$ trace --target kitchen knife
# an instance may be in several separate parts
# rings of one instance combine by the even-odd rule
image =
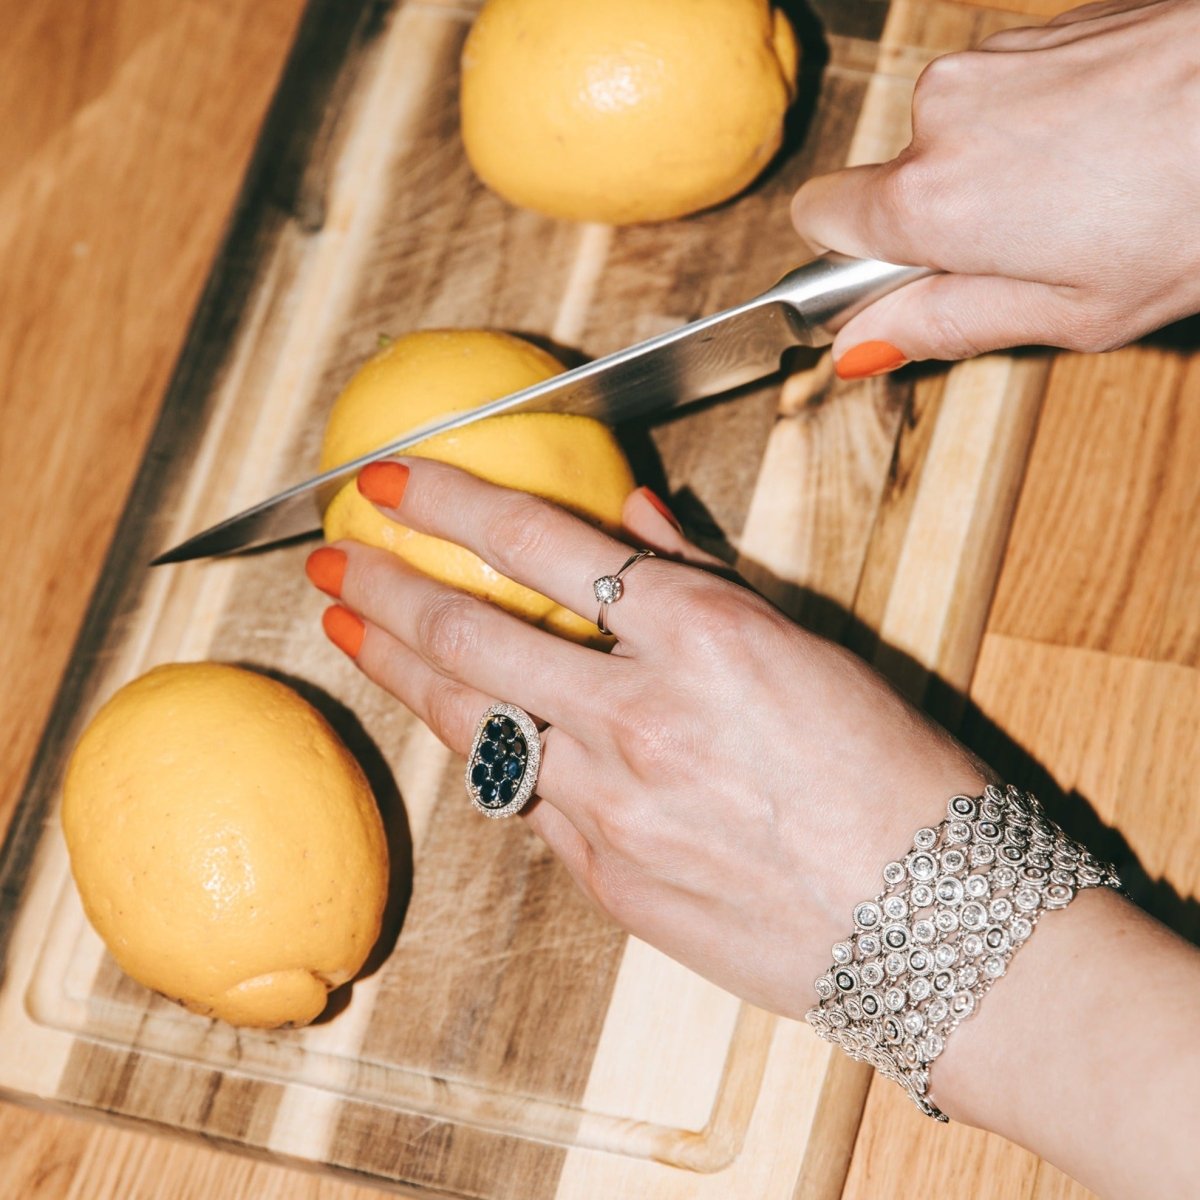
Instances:
[[[665,411],[735,388],[778,370],[782,353],[791,347],[826,345],[841,326],[870,303],[912,281],[934,273],[930,268],[898,265],[829,253],[789,272],[774,287],[744,303],[604,357],[511,395],[424,424],[370,453],[296,485],[192,537],[154,559],[151,566],[179,562],[267,544],[318,529],[320,513],[330,498],[366,464],[401,452],[430,437],[499,414],[517,412],[562,412],[591,416],[612,425]]]

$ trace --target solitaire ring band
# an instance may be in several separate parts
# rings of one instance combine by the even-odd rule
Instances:
[[[596,624],[603,635],[610,635],[612,631],[607,627],[607,612],[610,605],[615,603],[624,595],[624,583],[622,578],[632,567],[645,558],[655,556],[652,550],[644,549],[631,555],[615,574],[602,576],[596,579],[593,584],[594,595],[599,603],[599,610]]]

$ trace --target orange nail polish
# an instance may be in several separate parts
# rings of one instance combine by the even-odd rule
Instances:
[[[308,578],[318,589],[335,598],[340,597],[347,563],[347,556],[344,551],[331,547],[321,547],[310,554],[304,567]]]
[[[331,642],[351,658],[356,658],[361,648],[365,633],[365,626],[361,619],[348,609],[338,604],[325,609],[322,620],[324,631]]]
[[[835,371],[839,378],[846,380],[862,379],[892,371],[904,365],[909,359],[897,348],[886,341],[869,341],[850,348],[835,364]]]
[[[391,461],[381,461],[369,464],[360,471],[357,481],[358,489],[363,496],[376,505],[386,508],[394,509],[399,507],[405,491],[410,471],[407,465]]]
[[[678,532],[682,532],[682,526],[663,500],[647,486],[642,486],[639,490],[651,504]]]

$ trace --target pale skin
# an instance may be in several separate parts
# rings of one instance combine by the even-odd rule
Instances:
[[[594,619],[593,579],[623,563],[633,545],[659,551],[627,576],[628,594],[608,612],[618,642],[610,654],[568,643],[413,571],[390,554],[348,542],[338,600],[364,623],[356,665],[415,712],[453,750],[466,755],[483,711],[499,698],[521,706],[547,725],[537,799],[520,817],[558,855],[582,891],[616,922],[727,989],[787,1017],[801,1017],[856,902],[876,893],[881,865],[906,851],[916,828],[939,821],[951,794],[980,792],[991,772],[850,653],[799,628],[758,596],[724,577],[639,490],[626,502],[621,540],[555,507],[426,460],[403,460],[411,474],[391,519],[470,548],[501,572]],[[914,145],[894,162],[813,180],[796,196],[796,226],[814,245],[948,270],[871,306],[839,334],[834,357],[861,341],[888,340],[911,358],[956,358],[1024,342],[1105,350],[1200,308],[1198,0],[1079,9],[1043,30],[1011,31],[933,68],[917,91]],[[995,1131],[1035,1151],[1105,1197],[1192,1197],[1200,1168],[1200,953],[1114,892],[1096,889],[1049,915],[932,1068],[932,1098],[951,1117]]]
[[[849,652],[801,629],[749,590],[704,568],[712,565],[637,491],[625,505],[626,543],[545,502],[491,485],[445,465],[414,458],[401,504],[384,514],[415,529],[462,544],[504,573],[583,615],[593,616],[592,580],[626,559],[631,543],[659,551],[628,575],[628,593],[608,613],[618,642],[610,654],[572,644],[414,571],[386,552],[349,542],[339,599],[366,623],[356,662],[362,671],[412,709],[454,751],[467,754],[481,715],[498,698],[517,704],[547,724],[537,800],[521,817],[559,856],[583,892],[611,919],[736,994],[789,1017],[802,1017],[833,942],[847,935],[853,904],[877,892],[880,866],[906,851],[916,828],[939,821],[949,795],[979,792],[991,773]],[[1067,910],[1048,914],[974,1017],[952,1037],[932,1073],[933,1099],[950,1115],[1016,1139],[1105,1196],[1190,1196],[1200,1159],[1188,1131],[1200,1116],[1200,953],[1112,892],[1081,894]]]
[[[833,348],[836,362],[855,346],[879,340],[897,347],[905,358],[956,360],[1003,347],[1038,344],[1087,351],[1110,350],[1200,309],[1200,4],[1195,0],[1159,0],[1145,5],[1123,0],[1074,9],[1042,27],[996,33],[976,50],[938,58],[921,76],[914,95],[912,144],[894,160],[817,177],[801,187],[793,202],[793,223],[811,246],[897,262],[932,266],[949,273],[918,282],[872,305],[840,331]]]

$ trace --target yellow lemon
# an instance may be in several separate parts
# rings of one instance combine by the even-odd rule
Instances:
[[[487,0],[467,39],[463,52],[460,103],[463,141],[469,161],[485,183],[513,203],[557,217],[620,224],[670,219],[717,204],[746,188],[781,145],[785,113],[795,89],[798,47],[789,20],[767,0]]]
[[[564,369],[550,354],[514,336],[487,330],[416,331],[396,339],[360,369],[333,405],[325,433],[319,467],[324,471],[360,456],[430,419],[467,409],[543,381]],[[429,439],[406,453],[450,463],[495,483],[543,496],[610,530],[619,530],[623,503],[635,484],[629,465],[612,431],[599,421],[567,414],[519,413],[495,417]],[[351,538],[392,551],[422,572],[491,601],[543,628],[582,642],[604,644],[595,625],[528,588],[509,579],[463,547],[413,531],[388,520],[349,483],[336,494],[323,515],[327,539]]]
[[[388,851],[381,819],[364,772],[323,718],[289,687],[250,671],[212,663],[162,665],[122,688],[97,713],[72,753],[65,780],[62,821],[73,872],[86,914],[121,968],[132,978],[196,1011],[241,1026],[305,1025],[323,1011],[329,990],[355,977],[379,935],[388,887]]]

